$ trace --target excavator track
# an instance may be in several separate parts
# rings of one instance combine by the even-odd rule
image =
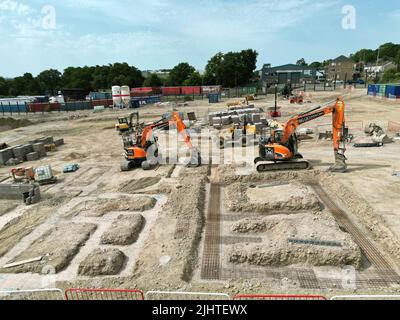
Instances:
[[[292,171],[307,170],[311,168],[311,164],[307,161],[294,161],[290,162],[258,162],[256,165],[256,170],[261,173],[264,172],[288,171]]]

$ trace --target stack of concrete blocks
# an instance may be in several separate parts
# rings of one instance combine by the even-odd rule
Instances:
[[[0,150],[0,165],[6,165],[6,164],[9,160],[13,158],[13,148],[5,148],[7,149]]]
[[[40,185],[36,184],[0,184],[0,199],[13,200],[17,200],[21,199],[26,205],[34,204],[39,202],[41,198],[40,189]]]
[[[222,127],[234,124],[243,124],[246,122],[250,124],[255,124],[258,133],[267,125],[267,119],[261,117],[262,111],[253,105],[247,106],[236,106],[232,107],[228,110],[220,112],[214,112],[209,114],[209,124],[216,129],[221,129]]]
[[[46,145],[53,145],[60,146],[64,144],[64,139],[59,139],[55,140],[50,135],[49,137],[45,137],[31,141],[27,144],[10,147],[6,149],[0,151],[0,165],[6,165],[24,162],[27,161],[35,161],[47,156]]]

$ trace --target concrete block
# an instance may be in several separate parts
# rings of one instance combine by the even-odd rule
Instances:
[[[222,123],[222,121],[220,117],[217,117],[213,118],[213,123],[214,127],[215,125],[219,125],[219,127]]]
[[[37,152],[33,152],[28,154],[27,155],[27,161],[35,161],[39,159],[39,153]]]
[[[36,142],[44,143],[45,145],[48,144],[53,144],[54,142],[54,138],[51,136],[47,137],[44,137],[37,140]]]
[[[45,145],[42,143],[37,143],[33,144],[33,151],[38,153],[40,158],[42,158],[46,156],[47,155]]]
[[[60,138],[61,139],[54,140],[54,144],[58,147],[62,145],[64,145],[64,139]]]
[[[255,123],[256,131],[257,133],[261,133],[261,132],[265,127],[266,129],[266,125],[262,124],[264,123]]]
[[[13,152],[14,158],[18,159],[20,161],[26,161],[26,151],[27,149],[23,146],[19,146],[21,147],[17,147],[13,148]]]
[[[28,154],[34,152],[32,144],[26,144],[22,146],[25,148],[25,154]]]
[[[231,122],[231,117],[229,116],[225,116],[221,118],[222,125],[229,125]]]
[[[252,122],[255,123],[260,123],[261,121],[261,115],[259,114],[252,114]]]
[[[1,150],[0,153],[0,165],[5,165],[13,156],[13,152],[11,148],[6,148],[8,149]]]
[[[233,123],[236,124],[240,124],[240,117],[237,115],[231,117]]]
[[[37,184],[0,184],[0,199],[13,200],[17,200],[21,199],[24,203],[28,205],[36,203],[40,201],[41,197],[40,190],[40,186]]]

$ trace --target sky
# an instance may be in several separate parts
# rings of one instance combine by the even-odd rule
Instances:
[[[395,0],[250,0],[82,0],[0,0],[0,76],[13,77],[29,72],[35,75],[46,69],[57,69],[61,71],[69,66],[101,65],[118,62],[126,62],[143,70],[170,68],[181,62],[187,62],[203,71],[208,60],[218,52],[238,51],[251,48],[259,51],[258,68],[267,63],[278,65],[295,62],[303,57],[309,63],[351,54],[362,48],[374,49],[386,42],[400,42],[400,1]]]

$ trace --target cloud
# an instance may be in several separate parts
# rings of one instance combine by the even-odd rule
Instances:
[[[16,1],[10,0],[0,0],[0,13],[4,14],[5,13],[10,13],[15,14],[21,16],[26,16],[33,12],[32,8],[27,5],[21,3]]]
[[[121,0],[117,1],[85,0],[62,0],[57,5],[57,30],[44,30],[41,26],[41,7],[26,7],[22,3],[8,0],[0,1],[9,12],[20,12],[24,18],[16,18],[10,15],[0,24],[7,27],[2,36],[8,39],[0,47],[14,48],[17,52],[10,59],[24,61],[13,67],[8,66],[7,73],[18,74],[23,69],[27,71],[38,72],[47,67],[62,68],[71,65],[89,65],[125,61],[142,68],[170,67],[183,60],[193,63],[198,68],[203,68],[209,57],[219,51],[238,50],[251,47],[257,49],[272,39],[278,40],[285,30],[301,24],[307,19],[337,4],[338,0],[323,0],[318,2],[311,0],[200,0],[196,1],[174,0]],[[3,51],[2,56],[9,55]]]

